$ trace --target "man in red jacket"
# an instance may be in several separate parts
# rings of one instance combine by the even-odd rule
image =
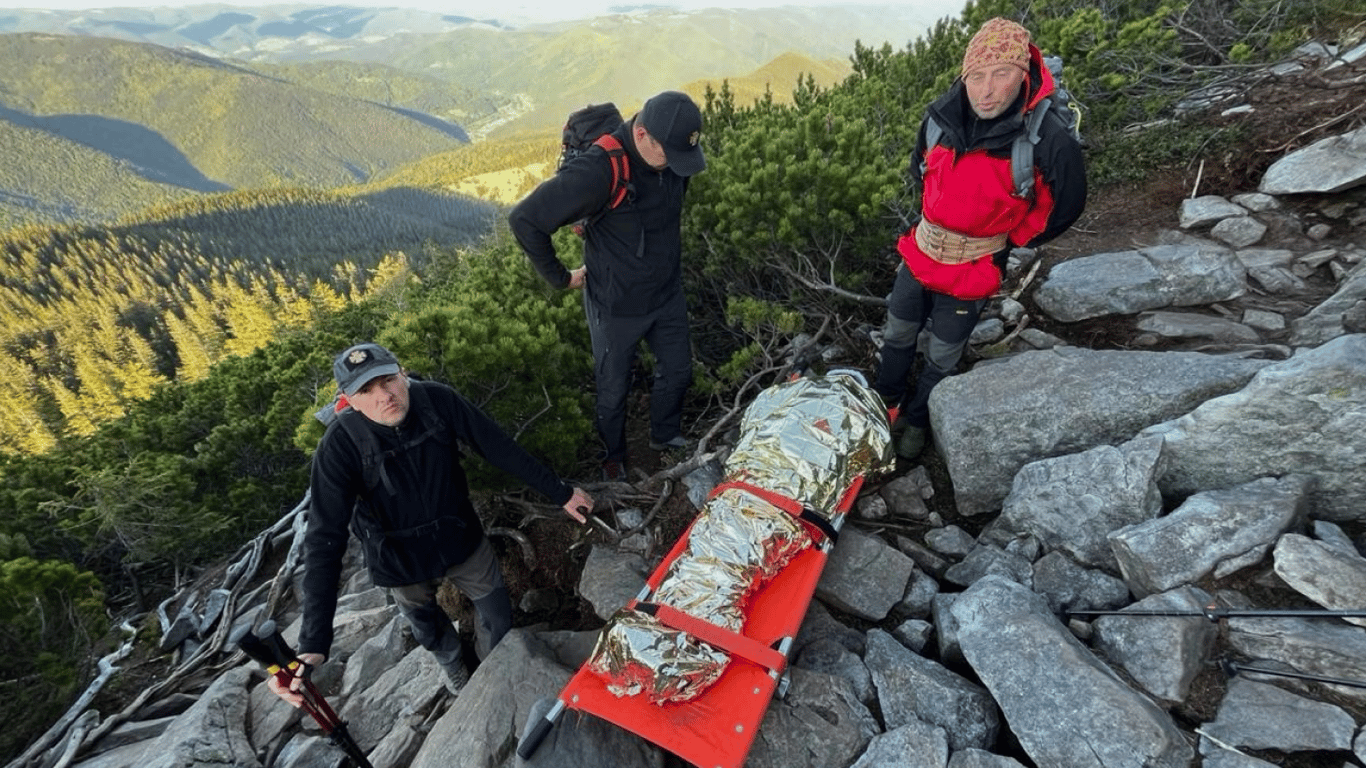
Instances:
[[[897,242],[902,259],[888,303],[876,388],[887,403],[899,405],[905,427],[897,443],[898,456],[914,460],[923,450],[929,424],[928,399],[933,388],[957,366],[988,298],[999,288],[1011,248],[1040,245],[1060,235],[1079,218],[1086,200],[1086,179],[1081,147],[1067,126],[1053,114],[1046,115],[1033,148],[1033,188],[1021,196],[1012,175],[1012,153],[1018,137],[1028,130],[1027,118],[1055,88],[1055,83],[1028,31],[1015,22],[996,17],[984,23],[966,48],[959,80],[928,107],[911,168],[913,181],[922,187],[920,220]],[[914,389],[908,388],[919,333],[928,324],[930,330],[923,368]]]

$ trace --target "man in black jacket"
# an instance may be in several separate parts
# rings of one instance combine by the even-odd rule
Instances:
[[[613,176],[606,150],[597,146],[572,160],[528,195],[510,213],[510,229],[540,275],[556,288],[585,289],[584,302],[593,350],[597,393],[596,426],[604,445],[603,478],[622,481],[626,476],[626,403],[637,344],[644,339],[655,358],[655,377],[650,400],[650,447],[655,450],[686,447],[681,425],[683,399],[692,377],[687,309],[681,279],[681,210],[689,178],[706,167],[699,141],[702,127],[700,110],[685,93],[670,91],[651,97],[634,117],[614,131],[629,160],[630,191],[625,203],[608,210]],[[560,227],[589,218],[585,233],[584,266],[570,272],[558,258],[551,237]]]
[[[351,530],[361,539],[365,561],[375,585],[388,588],[411,625],[415,640],[434,654],[457,690],[467,678],[459,635],[435,597],[442,580],[449,580],[472,600],[476,615],[476,653],[482,659],[512,626],[511,603],[500,568],[470,499],[457,440],[555,502],[581,524],[594,504],[590,495],[565,483],[513,441],[491,418],[444,383],[409,380],[389,349],[368,342],[348,348],[334,361],[334,377],[350,406],[330,424],[313,457],[304,559],[303,622],[298,644],[299,658],[311,667],[323,663],[330,649],[342,562]],[[271,689],[298,707],[302,697],[280,687],[271,677]]]

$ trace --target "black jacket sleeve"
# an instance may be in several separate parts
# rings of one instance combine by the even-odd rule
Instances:
[[[348,543],[351,516],[363,482],[359,452],[339,424],[334,421],[315,452],[311,472],[307,527],[304,536],[303,615],[298,649],[300,653],[313,652],[328,655],[333,638],[333,626],[343,559]]]
[[[555,251],[551,236],[561,227],[587,217],[605,208],[609,201],[612,180],[610,167],[604,151],[596,148],[568,162],[565,166],[543,182],[512,209],[509,216],[510,230],[538,273],[554,288],[566,288],[571,276]]]

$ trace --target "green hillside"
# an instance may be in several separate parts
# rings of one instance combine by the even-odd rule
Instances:
[[[337,95],[185,52],[98,38],[23,34],[0,36],[0,94],[4,94],[2,118],[59,135],[126,162],[148,181],[200,191],[305,185],[327,187],[361,182],[398,165],[460,145],[460,129],[356,97]],[[71,183],[64,175],[43,178],[51,190],[65,189]],[[11,173],[38,176],[50,168],[17,169]]]
[[[414,111],[441,119],[460,127],[472,139],[478,139],[478,127],[496,119],[500,112],[509,108],[511,99],[475,89],[457,82],[449,82],[430,75],[408,72],[383,64],[340,61],[310,63],[278,64],[252,63],[249,67],[254,71],[312,89],[351,99],[359,99],[406,111]]]
[[[28,127],[0,118],[0,231],[23,224],[77,221],[99,221],[132,212],[147,206],[193,195],[193,191],[152,182],[141,175],[126,161],[116,159],[107,154],[36,128]]]

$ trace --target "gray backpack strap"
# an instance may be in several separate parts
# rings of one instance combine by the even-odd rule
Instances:
[[[1026,199],[1033,193],[1034,179],[1034,151],[1041,138],[1041,127],[1049,109],[1049,105],[1043,102],[1026,115],[1024,130],[1016,138],[1012,147],[1011,168],[1016,197]]]
[[[926,156],[930,150],[939,144],[943,136],[944,131],[941,125],[935,120],[933,116],[927,116],[926,121],[926,129],[925,136],[926,140],[925,149],[926,155],[922,155],[919,160],[920,177],[923,179],[927,167]]]

